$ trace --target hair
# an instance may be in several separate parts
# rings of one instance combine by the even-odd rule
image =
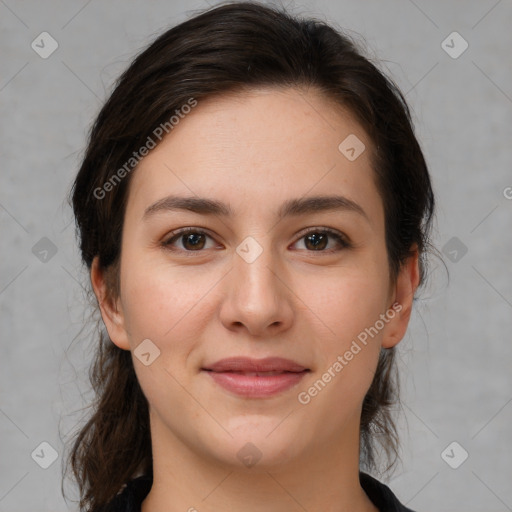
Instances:
[[[322,21],[292,15],[283,9],[252,2],[235,2],[221,5],[202,12],[165,32],[137,56],[117,81],[112,93],[101,109],[91,128],[84,157],[69,196],[74,213],[82,260],[89,270],[96,255],[107,280],[109,298],[119,295],[119,264],[123,221],[132,172],[118,173],[128,161],[134,169],[133,153],[145,145],[157,127],[164,124],[192,98],[199,102],[203,99],[264,87],[313,88],[353,115],[371,139],[370,154],[375,181],[383,202],[385,217],[385,235],[391,282],[395,281],[402,264],[418,250],[421,286],[425,278],[434,199],[427,165],[415,135],[409,107],[397,86],[366,57],[353,39]],[[109,338],[100,319],[98,323],[99,341],[89,376],[95,395],[93,414],[77,433],[68,460],[80,488],[80,511],[98,510],[115,496],[137,474],[153,475],[148,403],[136,378],[130,351],[120,349]],[[391,469],[398,456],[398,438],[391,407],[399,401],[394,348],[381,350],[374,379],[363,401],[360,431],[360,464],[369,470],[376,468],[376,448],[382,448]]]

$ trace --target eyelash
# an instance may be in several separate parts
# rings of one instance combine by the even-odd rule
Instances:
[[[317,250],[319,251],[309,250],[305,250],[310,253],[323,253],[332,254],[344,249],[348,249],[353,247],[346,237],[334,229],[323,227],[319,228],[311,228],[300,236],[295,243],[311,234],[326,234],[335,239],[341,247],[337,249]],[[182,252],[187,254],[187,256],[193,256],[194,253],[200,253],[205,251],[203,250],[192,251],[172,248],[171,244],[180,237],[190,233],[204,235],[213,238],[208,232],[200,228],[187,227],[170,233],[170,237],[163,241],[162,245],[165,249],[176,252]]]

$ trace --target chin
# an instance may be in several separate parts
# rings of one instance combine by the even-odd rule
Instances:
[[[279,424],[283,420],[284,416],[277,421],[273,418],[257,423],[253,420],[248,424],[244,425],[240,424],[236,430],[228,429],[233,437],[225,437],[223,444],[218,439],[212,442],[212,449],[216,452],[215,456],[219,458],[223,463],[234,467],[238,470],[249,470],[253,472],[264,472],[294,462],[301,452],[300,448],[305,442],[299,429],[286,428],[285,424],[287,420]]]

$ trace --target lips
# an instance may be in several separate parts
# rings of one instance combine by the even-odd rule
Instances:
[[[202,369],[210,371],[219,373],[224,372],[242,373],[247,375],[272,374],[276,375],[286,372],[291,372],[296,373],[305,371],[308,369],[292,360],[276,357],[271,357],[263,359],[255,359],[244,357],[233,357],[220,360]]]
[[[201,369],[210,376],[215,383],[232,394],[248,398],[267,398],[283,392],[297,385],[310,370],[299,364],[288,359],[274,357],[260,360],[242,357],[236,357],[221,360]]]

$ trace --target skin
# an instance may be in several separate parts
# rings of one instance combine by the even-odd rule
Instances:
[[[395,346],[405,335],[419,278],[417,253],[405,263],[395,283],[390,280],[384,233],[384,210],[370,163],[371,141],[353,117],[314,90],[265,88],[201,101],[141,163],[132,176],[122,237],[119,297],[111,297],[96,258],[91,269],[91,279],[111,341],[122,349],[131,351],[136,374],[149,403],[155,483],[142,505],[142,512],[245,510],[250,512],[331,511],[378,511],[358,484],[360,409],[376,368],[380,349]],[[201,368],[226,356],[280,356],[295,360],[311,370],[296,387],[268,398],[241,398],[219,387]],[[306,406],[298,401],[298,393],[311,387],[364,330],[374,324],[396,301],[403,307]],[[234,213],[233,218],[182,211],[162,211],[142,220],[146,208],[169,194],[206,197],[229,204]],[[360,205],[367,217],[350,210],[321,211],[278,219],[275,212],[286,199],[335,194],[343,195]],[[347,236],[353,247],[343,247],[332,237],[317,251],[304,235],[329,227]],[[182,237],[175,238],[171,250],[161,245],[182,227],[204,228],[208,233],[196,249]],[[337,148],[349,134],[356,134],[367,149],[352,163]],[[146,367],[132,352],[146,338],[159,348],[161,355]],[[263,252],[249,264],[235,250],[248,235],[256,239]],[[253,467],[245,467],[236,454],[249,441],[261,451],[261,458]]]

